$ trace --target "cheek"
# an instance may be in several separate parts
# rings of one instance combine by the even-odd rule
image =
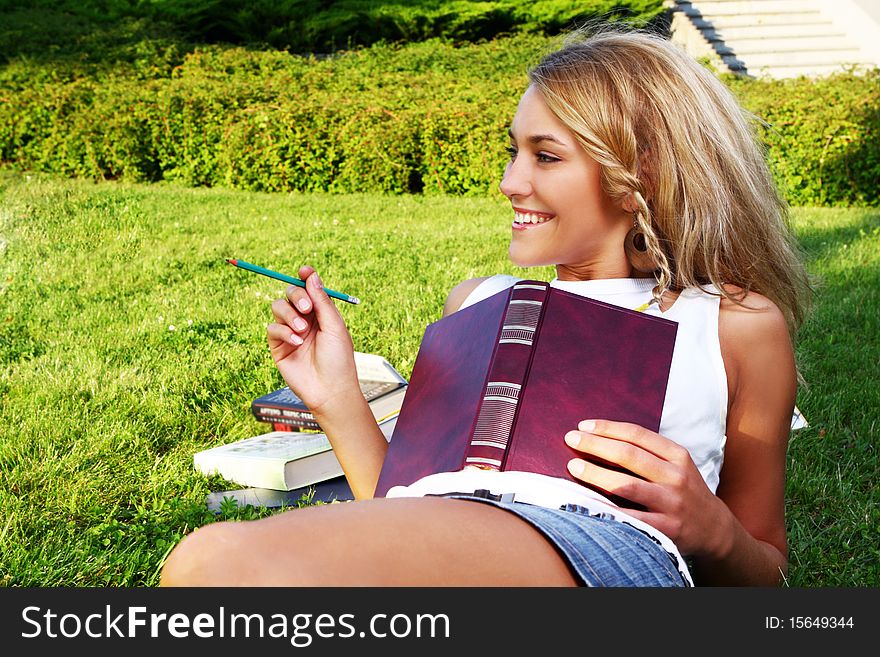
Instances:
[[[567,233],[576,233],[590,235],[605,234],[613,230],[620,220],[622,215],[614,203],[602,190],[598,179],[585,180],[581,178],[571,182],[565,195],[560,195],[560,204],[564,209],[566,221],[562,227]]]
[[[580,175],[568,175],[554,180],[552,186],[548,186],[548,190],[551,194],[557,212],[564,214],[575,214],[594,211],[599,204],[599,197],[596,191],[592,180],[582,174]]]

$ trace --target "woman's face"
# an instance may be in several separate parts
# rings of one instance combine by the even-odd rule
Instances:
[[[510,128],[511,156],[499,188],[511,202],[514,212],[509,257],[518,267],[556,265],[559,278],[577,278],[627,276],[630,270],[622,248],[624,236],[632,226],[632,216],[605,194],[600,182],[600,167],[578,143],[574,134],[551,112],[538,90],[530,86],[522,97]]]

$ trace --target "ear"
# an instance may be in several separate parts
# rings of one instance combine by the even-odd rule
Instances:
[[[626,194],[621,201],[621,206],[624,211],[628,213],[633,214],[638,211],[638,205],[632,192]]]

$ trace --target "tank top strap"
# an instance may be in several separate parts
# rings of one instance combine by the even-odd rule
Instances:
[[[717,289],[714,285],[709,284],[701,288],[693,287],[682,290],[678,297],[669,309],[659,314],[664,317],[680,322],[687,318],[700,318],[704,321],[708,320],[708,324],[714,328],[717,335],[718,314],[720,309],[720,302],[721,296]]]

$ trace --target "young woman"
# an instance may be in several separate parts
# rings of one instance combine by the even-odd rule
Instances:
[[[659,434],[634,425],[590,417],[557,438],[584,454],[567,465],[576,481],[530,473],[469,469],[430,476],[372,499],[387,446],[358,387],[350,335],[315,271],[306,265],[299,270],[307,288],[292,287],[272,307],[275,320],[267,329],[270,351],[286,382],[304,399],[328,434],[356,498],[353,502],[305,508],[256,521],[212,524],[191,533],[173,550],[162,572],[162,585],[480,585],[603,586],[776,585],[788,567],[784,507],[785,459],[797,381],[791,338],[804,316],[810,285],[787,230],[786,214],[744,111],[715,77],[663,38],[636,32],[605,31],[572,39],[534,68],[510,127],[511,155],[500,188],[513,207],[510,259],[519,266],[556,265],[553,286],[633,309],[637,308],[679,322],[676,344]],[[463,281],[450,292],[443,311],[446,315],[515,283],[513,276]],[[633,501],[639,510],[618,508],[593,488]],[[596,465],[587,456],[602,458],[635,474]],[[487,489],[489,496],[460,494]]]

